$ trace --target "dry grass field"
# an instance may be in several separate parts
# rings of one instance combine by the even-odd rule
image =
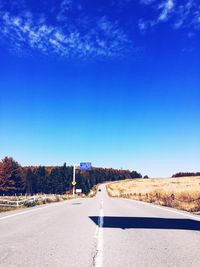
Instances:
[[[192,177],[170,178],[164,178],[138,179],[126,180],[109,184],[106,185],[108,193],[111,197],[121,197],[133,199],[161,205],[167,206],[200,214],[200,176],[196,177]]]

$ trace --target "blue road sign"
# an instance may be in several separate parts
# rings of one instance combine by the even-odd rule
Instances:
[[[88,171],[92,170],[92,167],[90,162],[84,162],[80,163],[80,170],[83,171]]]

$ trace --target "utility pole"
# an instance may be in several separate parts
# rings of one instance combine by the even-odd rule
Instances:
[[[92,170],[92,167],[90,162],[83,162],[78,165],[73,165],[73,178],[72,182],[73,190],[73,197],[75,197],[75,192],[76,180],[75,175],[76,177],[76,168],[81,170],[82,171],[88,171]]]
[[[75,177],[76,173],[76,167],[74,164],[73,169],[73,179],[72,183],[73,189],[73,197],[75,197],[75,191],[76,181]]]

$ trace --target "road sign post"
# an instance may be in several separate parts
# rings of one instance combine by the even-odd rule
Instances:
[[[92,170],[92,167],[90,162],[81,162],[83,163],[79,163],[81,164],[77,166],[75,165],[73,165],[73,178],[72,182],[73,190],[73,197],[75,197],[75,194],[76,190],[75,192],[76,180],[76,176],[75,178],[76,174],[76,168],[78,168],[82,171],[88,171]]]
[[[76,181],[75,177],[76,171],[76,167],[74,164],[73,169],[73,179],[72,183],[73,189],[73,197],[75,197],[75,191]]]

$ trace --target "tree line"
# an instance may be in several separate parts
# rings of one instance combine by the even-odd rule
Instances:
[[[23,167],[16,161],[11,157],[6,157],[0,161],[0,195],[5,194],[7,195],[24,193],[33,194],[39,193],[54,194],[63,194],[72,189],[72,176],[73,166],[67,166],[65,162],[62,166],[53,167],[37,166]],[[84,171],[76,170],[76,188],[81,188],[83,193],[88,194],[94,185],[108,181],[114,181],[126,179],[138,178],[142,178],[141,174],[135,171],[125,170],[121,170],[109,168],[92,168],[92,171]]]
[[[188,177],[192,176],[190,177],[195,176],[200,176],[200,172],[181,172],[177,173],[173,175],[172,174],[172,178],[181,177]]]

